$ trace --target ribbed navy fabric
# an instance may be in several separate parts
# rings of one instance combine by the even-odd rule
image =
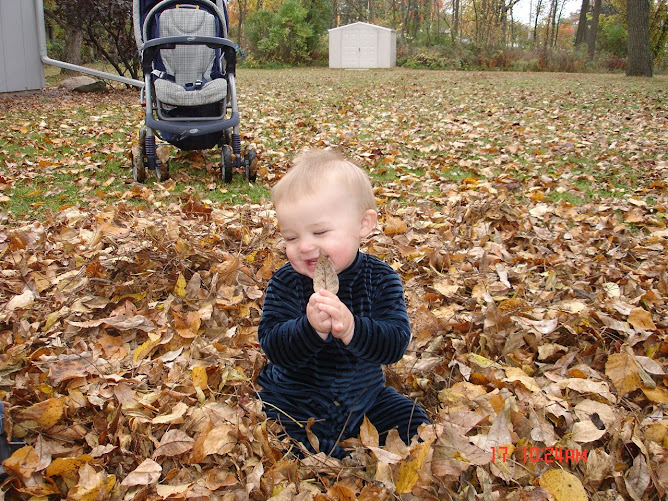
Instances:
[[[337,440],[356,436],[365,414],[382,434],[395,427],[404,441],[408,442],[422,422],[428,422],[425,410],[391,388],[385,388],[385,380],[381,365],[394,363],[400,360],[410,340],[410,326],[405,305],[403,288],[399,277],[393,269],[377,258],[358,251],[355,261],[339,275],[339,298],[353,313],[356,331],[348,347],[331,335],[323,341],[309,323],[306,314],[306,307],[313,290],[313,280],[296,272],[289,263],[277,270],[267,287],[261,322],[258,329],[258,339],[270,362],[257,378],[262,390],[260,394],[268,416],[282,423],[289,435],[311,448],[306,440],[305,425],[309,417],[317,420],[311,429],[319,438],[321,451],[340,458],[346,454],[337,444]]]

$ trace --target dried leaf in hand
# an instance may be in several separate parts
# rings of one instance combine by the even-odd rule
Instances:
[[[325,289],[334,294],[338,294],[339,285],[337,273],[328,258],[321,253],[317,261],[313,279],[314,291],[317,292],[323,289]]]

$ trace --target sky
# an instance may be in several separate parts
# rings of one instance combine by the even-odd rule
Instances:
[[[536,0],[521,0],[513,9],[514,18],[528,24],[529,19],[529,15],[531,8],[535,9]],[[562,17],[568,17],[570,14],[578,11],[582,4],[581,0],[567,0],[564,7]],[[543,4],[547,4],[543,7],[544,10],[549,9],[549,0],[543,0]]]

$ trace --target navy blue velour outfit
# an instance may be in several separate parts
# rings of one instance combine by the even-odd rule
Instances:
[[[289,435],[313,451],[307,439],[306,424],[311,416],[315,421],[310,429],[318,437],[321,451],[341,459],[348,454],[336,442],[357,436],[365,414],[377,429],[383,441],[389,429],[396,428],[403,441],[409,443],[420,425],[429,421],[424,409],[390,387],[386,387],[382,366],[396,362],[402,357],[411,337],[402,284],[397,273],[383,261],[359,251],[354,262],[339,274],[339,298],[354,315],[354,335],[348,346],[330,335],[323,341],[307,320],[306,307],[313,290],[313,280],[296,272],[289,263],[277,270],[268,284],[258,335],[259,343],[270,361],[258,378],[260,394],[267,416],[281,423]]]

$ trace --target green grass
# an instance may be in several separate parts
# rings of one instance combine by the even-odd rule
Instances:
[[[18,217],[30,217],[69,204],[85,206],[111,204],[123,199],[131,203],[169,205],[190,196],[216,204],[260,203],[269,197],[269,189],[287,168],[296,153],[310,146],[334,146],[370,172],[374,185],[391,187],[400,203],[414,203],[427,198],[438,201],[445,184],[452,189],[470,178],[505,185],[510,179],[514,197],[540,190],[549,202],[566,201],[577,205],[606,199],[623,200],[630,194],[653,196],[657,207],[662,207],[667,191],[651,184],[660,182],[661,174],[653,166],[668,159],[668,144],[662,126],[662,114],[668,105],[667,77],[636,80],[617,75],[449,72],[399,69],[353,72],[316,68],[294,68],[275,70],[240,68],[237,78],[243,144],[257,148],[261,169],[257,182],[250,186],[238,172],[230,186],[221,181],[218,169],[221,154],[213,149],[199,156],[172,148],[170,158],[171,181],[159,184],[151,176],[142,188],[131,181],[129,152],[144,118],[137,89],[124,89],[122,84],[103,94],[83,95],[53,90],[63,77],[57,68],[47,68],[48,90],[40,95],[0,102],[0,174],[4,179],[1,209]]]

